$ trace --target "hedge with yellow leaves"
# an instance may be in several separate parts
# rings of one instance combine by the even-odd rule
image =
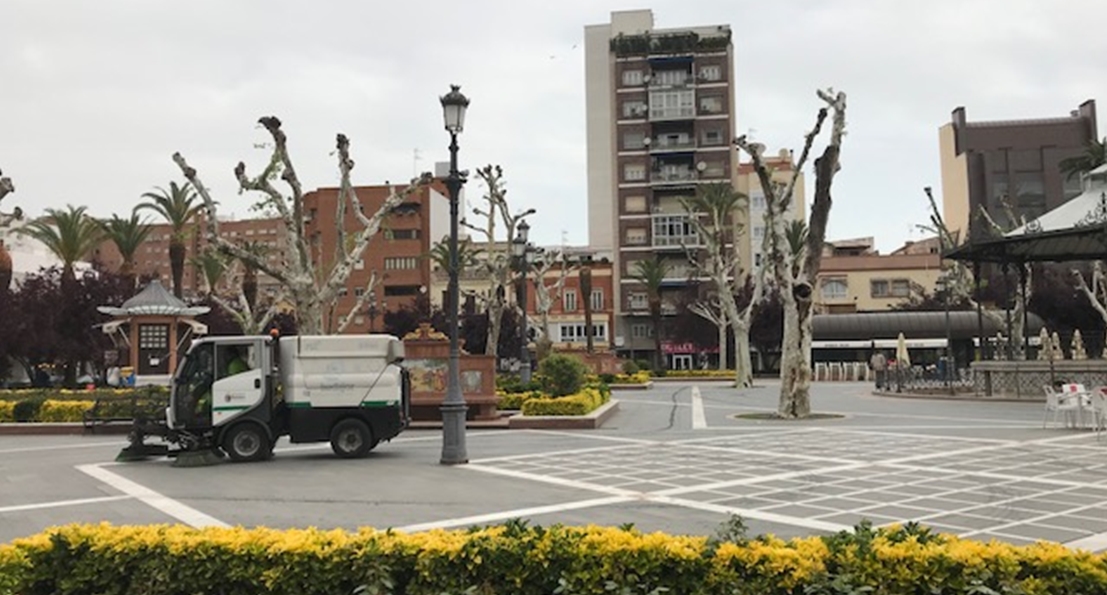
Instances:
[[[560,397],[547,397],[531,398],[524,401],[521,406],[522,415],[535,416],[577,416],[586,415],[598,408],[609,400],[610,390],[605,386],[584,387],[578,393]]]
[[[1058,544],[1041,543],[1027,546],[975,542],[903,527],[875,530],[866,527],[832,536],[782,540],[771,537],[725,541],[606,527],[529,527],[518,521],[499,526],[463,531],[432,531],[410,534],[364,529],[354,533],[342,531],[223,528],[194,529],[177,526],[116,527],[108,525],[68,525],[0,547],[0,595],[76,594],[125,594],[162,595],[191,593],[320,595],[347,594],[362,586],[364,593],[403,593],[411,595],[462,593],[523,595],[641,593],[763,595],[854,593],[896,595],[972,593],[1038,595],[1107,593],[1107,554],[1076,553]]]

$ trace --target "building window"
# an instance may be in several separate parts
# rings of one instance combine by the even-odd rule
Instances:
[[[577,294],[575,290],[567,289],[562,292],[563,310],[569,312],[577,310]]]
[[[644,143],[645,136],[643,132],[639,131],[631,131],[623,134],[623,150],[636,150],[645,148],[645,141]]]
[[[591,293],[591,300],[590,307],[592,311],[602,311],[604,308],[604,294],[602,289],[594,289]]]
[[[909,279],[894,279],[891,283],[891,295],[894,297],[910,297],[911,283]]]
[[[722,70],[720,65],[705,65],[700,68],[700,79],[707,81],[719,81],[722,77]]]
[[[629,309],[632,310],[644,310],[648,308],[648,294],[643,292],[633,292],[628,295]]]
[[[419,239],[421,236],[421,230],[417,229],[385,229],[385,238],[390,240],[407,239]]]
[[[723,135],[721,130],[715,129],[708,130],[704,130],[702,134],[703,144],[708,146],[719,145],[723,144]]]
[[[169,329],[168,325],[155,325],[145,324],[139,326],[139,349],[145,350],[149,349],[153,350],[164,349],[168,348],[168,343]]]
[[[401,296],[414,296],[420,294],[420,286],[416,285],[386,285],[384,288],[384,296],[388,297]],[[448,304],[448,300],[444,302]]]
[[[688,77],[688,72],[684,70],[659,70],[652,73],[651,84],[661,86],[677,86],[686,84]]]
[[[831,278],[823,281],[821,288],[821,294],[824,299],[839,299],[847,297],[848,293],[848,285],[845,278]]]
[[[625,235],[625,243],[628,245],[645,245],[647,242],[647,230],[644,228],[627,228]]]
[[[1015,205],[1023,215],[1029,218],[1037,217],[1046,211],[1046,199],[1042,172],[1014,174],[1015,188]]]
[[[653,336],[653,327],[647,324],[638,323],[631,325],[631,334],[633,338],[648,338]]]
[[[701,174],[700,174],[702,178],[721,178],[726,176],[726,168],[724,162],[716,161],[707,161]]]
[[[765,226],[755,226],[752,231],[752,236],[754,240],[760,240],[764,238],[765,232]]]
[[[766,207],[765,195],[761,194],[753,194],[750,196],[752,208],[756,210],[764,210]]]
[[[336,292],[339,297],[343,297],[348,295],[348,288],[346,287],[341,287]]]
[[[364,296],[365,292],[365,288],[363,287],[358,287],[354,289],[354,293],[355,297],[360,297]]]
[[[682,245],[699,245],[699,238],[686,215],[666,215],[653,217],[653,246]]]
[[[680,90],[676,91],[654,91],[649,94],[649,114],[651,119],[693,118],[695,114],[694,92],[690,90]]]
[[[888,298],[892,297],[901,298],[909,297],[911,292],[911,281],[908,279],[895,279],[891,280],[883,279],[875,279],[870,282],[870,295],[874,298]]]
[[[407,270],[416,269],[418,265],[418,258],[413,256],[406,257],[386,257],[384,260],[384,268],[387,270]]]
[[[643,74],[641,70],[625,70],[622,74],[622,82],[624,86],[634,86],[641,85],[643,81]]]
[[[628,213],[642,213],[647,211],[646,196],[629,196],[624,198],[624,210]]]
[[[364,259],[359,258],[356,262],[355,260],[354,269],[357,270],[362,270],[365,268],[365,264]]]
[[[641,181],[645,180],[646,174],[646,169],[644,164],[626,164],[624,167],[624,181]]]
[[[645,117],[647,110],[645,102],[638,100],[630,100],[622,102],[622,114],[623,118],[636,119]]]
[[[706,114],[714,114],[721,113],[723,108],[722,98],[715,96],[700,97],[700,112]]]
[[[559,338],[560,342],[573,343],[577,342],[582,343],[587,341],[586,330],[586,325],[582,323],[563,323],[559,325]],[[592,325],[593,339],[596,341],[607,342],[606,328],[606,324],[601,323]]]
[[[353,323],[358,326],[363,325],[365,321],[363,316],[358,315],[354,317]]]

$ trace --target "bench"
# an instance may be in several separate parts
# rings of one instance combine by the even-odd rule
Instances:
[[[166,408],[169,404],[169,395],[150,391],[143,391],[128,395],[101,396],[96,399],[92,408],[84,413],[82,422],[87,433],[95,434],[101,432],[117,433],[130,430],[136,419],[154,420],[164,418]]]

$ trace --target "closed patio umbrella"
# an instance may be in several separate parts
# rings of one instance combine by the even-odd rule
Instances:
[[[908,368],[911,366],[909,354],[906,341],[904,334],[900,332],[897,339],[896,356],[897,366],[903,368]]]

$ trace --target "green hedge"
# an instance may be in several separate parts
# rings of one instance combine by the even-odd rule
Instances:
[[[157,386],[129,389],[110,389],[78,390],[54,389],[0,390],[0,422],[82,422],[86,412],[99,419],[129,419],[137,415],[149,418],[162,418],[169,399],[168,388]]]
[[[518,521],[495,527],[410,534],[364,529],[352,534],[344,531],[213,528],[199,530],[177,526],[115,527],[106,524],[63,526],[0,548],[0,595],[37,595],[120,594],[169,595],[196,593],[318,595],[361,593],[565,595],[655,594],[692,595],[776,595],[868,593],[884,595],[1007,594],[1107,594],[1107,554],[1076,553],[1058,544],[1041,543],[1023,547],[994,542],[987,544],[932,534],[921,528],[874,530],[862,526],[857,532],[784,541],[770,536],[730,541],[640,532],[631,528],[581,527],[529,527]]]

